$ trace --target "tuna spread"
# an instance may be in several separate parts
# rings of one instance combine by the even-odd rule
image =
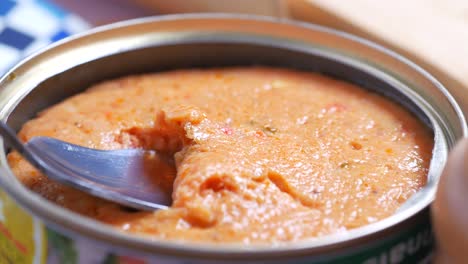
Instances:
[[[73,143],[97,149],[143,148],[157,150],[174,158],[174,165],[148,167],[154,171],[154,181],[162,186],[173,199],[170,209],[151,212],[130,210],[115,203],[100,199],[52,181],[42,175],[16,153],[11,153],[8,157],[12,170],[22,183],[30,189],[51,201],[78,213],[108,224],[125,232],[157,239],[217,243],[285,243],[342,232],[378,221],[393,214],[398,207],[425,184],[433,145],[433,134],[418,119],[398,105],[374,93],[353,85],[316,74],[292,70],[263,67],[240,67],[234,68],[180,70],[126,77],[97,84],[85,91],[47,109],[25,124],[18,134],[25,142],[35,136],[50,136]]]

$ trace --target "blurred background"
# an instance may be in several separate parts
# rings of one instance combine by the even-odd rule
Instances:
[[[0,0],[0,72],[5,71],[21,57],[63,37],[97,26],[128,19],[165,14],[203,12],[216,12],[245,13],[271,16],[281,19],[285,18],[316,23],[346,31],[375,41],[408,57],[431,72],[444,83],[454,87],[464,87],[452,92],[468,112],[468,0],[395,0],[391,1],[357,0],[350,1],[336,0],[163,0]]]

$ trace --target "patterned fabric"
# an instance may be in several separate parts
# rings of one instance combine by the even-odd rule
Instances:
[[[53,42],[73,34],[84,30],[90,27],[87,23],[75,15],[69,13],[46,0],[0,0],[0,77],[9,69],[22,58]]]

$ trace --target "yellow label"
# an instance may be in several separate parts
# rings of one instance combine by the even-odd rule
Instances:
[[[0,263],[29,264],[41,264],[45,263],[46,255],[46,245],[43,224],[38,220],[33,217],[17,205],[15,201],[10,198],[4,191],[0,190]]]

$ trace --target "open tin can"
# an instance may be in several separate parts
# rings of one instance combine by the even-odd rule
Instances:
[[[441,83],[421,68],[395,53],[373,43],[345,33],[314,25],[261,17],[217,15],[176,15],[140,19],[102,27],[61,42],[46,49],[25,60],[3,77],[0,82],[0,118],[16,129],[39,111],[100,81],[130,74],[194,67],[210,67],[249,65],[269,65],[317,72],[350,82],[382,94],[411,111],[433,130],[435,141],[427,186],[408,200],[395,214],[381,221],[343,233],[275,247],[261,246],[218,245],[214,246],[151,240],[119,232],[111,227],[64,209],[29,191],[13,175],[6,160],[7,147],[3,146],[0,158],[0,263],[284,263],[413,263],[430,261],[433,244],[428,205],[433,201],[438,180],[450,150],[458,139],[467,135],[467,123],[460,108]]]

